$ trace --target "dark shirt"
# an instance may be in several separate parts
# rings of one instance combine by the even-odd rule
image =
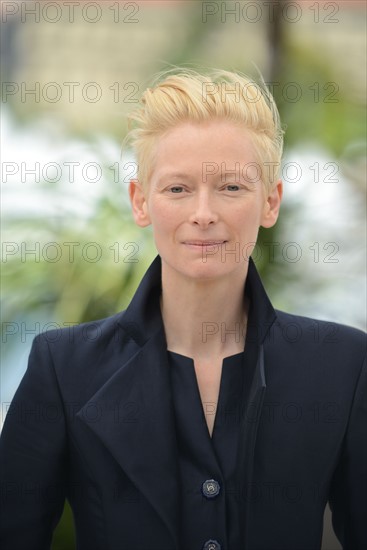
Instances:
[[[171,376],[172,395],[174,404],[180,474],[181,478],[181,509],[180,513],[181,525],[180,541],[183,550],[202,550],[206,542],[212,540],[217,542],[222,550],[236,550],[240,548],[240,536],[241,529],[239,501],[236,489],[237,457],[242,400],[243,377],[246,357],[244,351],[223,359],[218,404],[210,403],[202,404],[195,371],[193,359],[173,352],[168,351]],[[210,437],[204,414],[216,414],[212,437]],[[204,490],[202,484],[207,481]]]

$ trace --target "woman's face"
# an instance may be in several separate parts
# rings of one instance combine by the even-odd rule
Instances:
[[[244,273],[244,267],[256,243],[259,226],[270,227],[277,221],[282,189],[280,181],[268,197],[261,179],[249,132],[229,121],[217,120],[201,124],[185,122],[176,126],[159,138],[156,146],[154,167],[145,194],[139,182],[133,181],[130,185],[130,194],[136,223],[141,226],[152,224],[155,243],[163,264],[187,278],[210,279]]]

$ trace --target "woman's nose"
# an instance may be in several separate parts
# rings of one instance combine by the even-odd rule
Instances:
[[[213,198],[210,197],[208,193],[201,193],[194,199],[193,209],[192,213],[190,217],[190,221],[204,227],[208,226],[210,224],[215,223],[218,219],[218,214],[216,210]]]

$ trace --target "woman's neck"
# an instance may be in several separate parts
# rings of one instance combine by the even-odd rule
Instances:
[[[246,332],[249,305],[248,300],[244,298],[244,290],[247,273],[244,271],[237,279],[228,277],[217,280],[197,280],[188,278],[162,264],[162,285],[161,310],[166,336],[168,350],[197,359],[197,360],[224,357],[243,351]]]

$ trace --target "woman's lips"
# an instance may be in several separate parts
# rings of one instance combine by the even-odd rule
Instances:
[[[204,247],[213,246],[219,246],[224,244],[228,241],[222,240],[199,241],[193,240],[189,240],[191,241],[184,241],[183,244],[187,246],[200,248]]]

